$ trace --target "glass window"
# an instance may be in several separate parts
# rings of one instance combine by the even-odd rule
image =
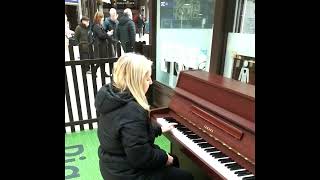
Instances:
[[[175,87],[180,70],[191,69],[201,69],[209,71],[213,26],[213,19],[215,0],[157,0],[157,54],[156,61],[157,65],[156,74],[156,80],[173,88]]]
[[[202,0],[192,0],[186,1],[188,0],[160,0],[160,28],[206,28],[211,29],[213,22],[212,17],[211,8],[215,8],[212,5],[212,1]]]
[[[248,0],[244,1],[244,6],[242,18],[241,29],[240,33],[255,34],[255,0]]]
[[[235,22],[242,22],[238,27],[238,32],[229,32],[228,35],[226,52],[224,70],[224,76],[230,78],[246,83],[255,85],[255,0],[238,0],[238,7],[237,11],[242,8],[241,13],[237,18]]]

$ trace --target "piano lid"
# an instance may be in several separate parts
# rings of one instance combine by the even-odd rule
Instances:
[[[255,86],[231,79],[223,77],[218,75],[210,74],[204,71],[182,71],[179,76],[176,88],[175,89],[175,93],[182,95],[194,102],[197,102],[192,97],[198,97],[202,100],[201,105],[205,107],[211,106],[213,105],[217,107],[212,111],[219,111],[218,114],[229,116],[224,118],[233,119],[232,115],[233,116],[240,116],[240,119],[245,119],[255,123]],[[230,113],[226,114],[225,110],[233,113],[230,118]]]

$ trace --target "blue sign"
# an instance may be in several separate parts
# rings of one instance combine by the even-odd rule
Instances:
[[[78,3],[78,0],[65,0],[65,3]]]

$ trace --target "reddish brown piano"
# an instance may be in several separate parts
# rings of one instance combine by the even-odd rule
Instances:
[[[153,109],[150,113],[151,120],[155,123],[157,118],[163,118],[169,121],[180,123],[177,129],[192,141],[203,150],[198,151],[192,143],[188,143],[178,136],[170,132],[164,135],[171,141],[171,151],[179,157],[181,163],[181,167],[191,171],[195,170],[194,174],[195,178],[208,179],[255,179],[255,86],[220,76],[210,74],[204,71],[185,71],[180,73],[176,87],[168,108],[163,108]],[[203,152],[210,154],[213,159],[203,157],[210,157]]]

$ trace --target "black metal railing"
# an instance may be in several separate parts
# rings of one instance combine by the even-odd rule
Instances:
[[[67,114],[69,121],[65,123],[65,134],[70,126],[70,132],[76,132],[76,126],[79,126],[80,131],[86,130],[85,129],[84,125],[89,125],[88,129],[93,129],[93,123],[98,122],[99,115],[96,110],[96,116],[94,116],[92,108],[96,109],[95,108],[92,103],[95,97],[98,89],[98,85],[97,78],[99,75],[101,78],[101,86],[105,85],[107,81],[112,82],[112,75],[113,65],[118,59],[121,55],[121,43],[117,43],[117,58],[105,58],[82,60],[75,60],[73,46],[70,45],[68,51],[69,49],[70,61],[65,61],[65,93],[67,110]],[[146,56],[147,58],[151,58],[150,45],[145,45],[145,41],[140,43],[137,43],[138,45],[135,50],[136,53],[142,54]],[[90,66],[91,71],[91,75],[87,75],[87,66]],[[150,90],[147,94],[148,100],[151,100]],[[109,67],[109,72],[106,72],[105,68],[108,63]],[[87,119],[84,118],[83,114],[87,114]],[[69,68],[67,74],[67,67],[71,67],[71,72]],[[85,103],[81,103],[81,99],[84,99]],[[90,97],[93,97],[93,99],[90,104]],[[77,69],[82,71],[77,74]],[[100,74],[97,74],[99,68],[100,70]],[[78,78],[79,74],[83,78]],[[85,93],[80,94],[80,90]],[[153,69],[154,73],[155,75],[155,69]],[[74,116],[77,114],[78,118]],[[81,85],[78,84],[81,82]],[[91,80],[89,84],[90,78]]]
[[[77,45],[73,45],[69,44],[68,46],[68,50],[70,61],[76,60],[75,59],[76,57],[74,55],[74,46],[79,46]],[[116,44],[115,42],[116,49],[116,53],[115,51],[117,57],[120,57],[121,55],[121,43],[119,40]],[[94,57],[94,53],[93,46],[89,46],[88,49],[90,59],[95,59]]]
[[[84,60],[68,61],[65,62],[65,92],[68,115],[69,122],[65,122],[65,132],[67,132],[67,127],[71,127],[71,132],[76,132],[75,126],[80,126],[80,131],[85,130],[84,125],[88,123],[89,129],[93,129],[93,123],[98,121],[99,114],[96,112],[97,117],[93,117],[91,110],[93,108],[89,98],[91,92],[91,96],[94,98],[96,96],[98,84],[97,79],[98,76],[101,76],[101,86],[105,85],[107,80],[112,81],[112,73],[113,65],[119,58],[103,58],[99,59]],[[81,98],[85,100],[86,112],[82,106],[80,100]],[[92,75],[87,74],[85,66],[90,66],[91,74]],[[75,119],[73,111],[76,109],[78,118],[78,120]],[[107,63],[109,66],[109,72],[106,72],[105,67]],[[84,97],[80,97],[80,90],[84,92]],[[88,118],[86,119],[83,118],[83,113],[86,113]],[[76,107],[72,106],[72,101],[76,101]],[[81,86],[78,85],[81,81],[81,78],[78,78],[79,74],[82,78]],[[75,95],[71,99],[71,93]],[[100,72],[97,76],[98,69],[100,69]],[[67,67],[71,67],[71,72],[69,68],[67,71]],[[91,75],[91,81],[88,81]],[[81,73],[78,72],[80,69]],[[89,91],[90,87],[91,91]]]

